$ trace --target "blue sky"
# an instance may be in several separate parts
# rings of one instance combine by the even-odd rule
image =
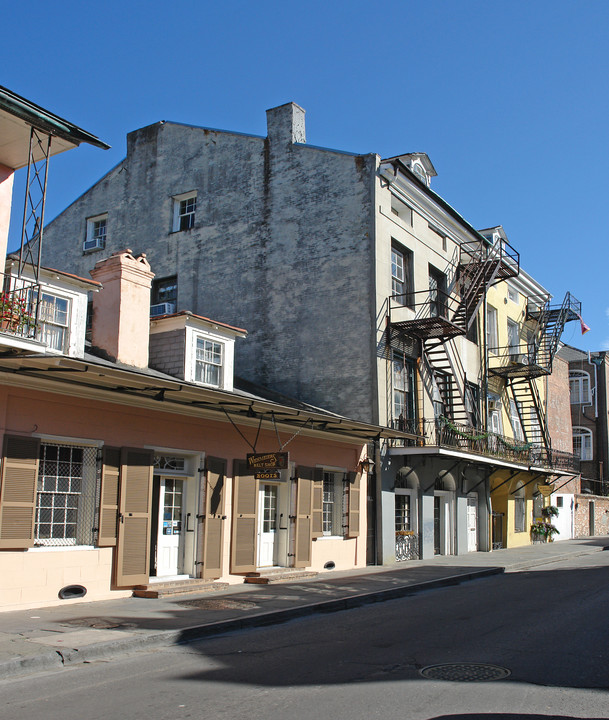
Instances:
[[[51,162],[46,220],[53,218],[124,156],[126,132],[162,119],[264,135],[266,109],[292,100],[307,110],[307,140],[310,144],[384,156],[417,151],[428,153],[438,173],[431,187],[478,229],[502,223],[510,241],[521,253],[522,266],[560,300],[568,289],[583,302],[583,317],[592,330],[582,337],[576,322],[568,324],[562,340],[587,350],[609,349],[609,251],[606,226],[609,98],[609,4],[603,0],[432,0],[422,1],[304,0],[234,0],[230,2],[131,0],[84,3],[67,0],[58,5],[36,0],[18,4],[4,0],[1,84],[90,131],[113,146],[108,152],[84,146],[56,158]],[[22,176],[18,178],[15,200],[18,216],[22,206]],[[12,246],[17,242],[18,219],[11,230]]]

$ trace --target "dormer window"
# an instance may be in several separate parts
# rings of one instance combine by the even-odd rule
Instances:
[[[423,167],[420,162],[415,162],[412,166],[412,172],[426,185],[428,185],[428,178],[426,173]]]
[[[38,318],[40,325],[40,329],[39,333],[41,341],[49,348],[62,352],[66,351],[68,341],[70,300],[45,292],[41,292]]]
[[[217,342],[201,337],[196,337],[196,344],[195,371],[195,382],[199,382],[217,387],[222,386],[223,376],[223,369],[224,347],[222,343]]]

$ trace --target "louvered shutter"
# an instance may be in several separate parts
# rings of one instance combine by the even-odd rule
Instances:
[[[231,573],[238,573],[252,572],[256,570],[257,554],[257,517],[258,481],[250,474],[245,461],[235,460],[233,466],[233,508],[231,554]]]
[[[121,464],[119,498],[119,516],[115,572],[115,583],[117,587],[126,587],[147,583],[149,577],[150,525],[153,467],[153,452],[141,449],[123,448],[121,454]]]
[[[3,450],[2,475],[0,489],[0,549],[24,549],[34,546],[34,530],[40,446],[40,441],[36,438],[6,435],[4,439]]]
[[[206,464],[207,469],[206,478],[205,516],[203,530],[204,534],[203,551],[203,579],[216,579],[222,575],[222,558],[225,516],[225,490],[226,460],[208,456]]]
[[[347,532],[349,537],[358,537],[360,533],[360,499],[361,473],[348,472],[348,528]]]
[[[315,468],[314,475],[312,509],[312,537],[315,538],[323,536],[323,479],[324,473],[323,468]]]
[[[311,565],[313,520],[313,492],[315,469],[301,466],[297,468],[297,497],[295,531],[295,567],[305,567]]]
[[[119,485],[121,458],[121,452],[119,448],[105,447],[103,451],[103,463],[101,483],[99,523],[99,536],[98,545],[102,547],[115,546],[117,541],[117,530],[119,507]]]

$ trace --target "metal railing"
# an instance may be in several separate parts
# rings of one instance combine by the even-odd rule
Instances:
[[[401,418],[392,423],[394,428],[420,435],[418,440],[393,440],[393,447],[442,447],[495,458],[503,461],[549,469],[563,470],[575,472],[579,471],[580,460],[577,456],[561,451],[544,449],[540,444],[527,442],[481,429],[455,423],[446,418],[441,417],[436,419],[415,421]]]
[[[460,301],[455,295],[451,295],[439,289],[429,289],[421,291],[410,292],[389,296],[389,312],[404,308],[412,310],[414,315],[410,322],[439,318],[447,321],[454,316]]]
[[[39,285],[34,283],[27,283],[23,282],[17,287],[3,291],[0,295],[0,333],[31,339],[35,339],[39,321]]]

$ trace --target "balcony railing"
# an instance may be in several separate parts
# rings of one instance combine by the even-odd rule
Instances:
[[[498,459],[502,461],[548,469],[578,472],[580,461],[578,457],[569,453],[555,450],[546,450],[537,444],[527,442],[469,426],[457,424],[443,417],[433,420],[395,420],[393,426],[398,429],[418,434],[421,438],[417,440],[395,440],[392,447],[441,447]]]
[[[38,325],[39,299],[39,285],[32,283],[23,283],[19,286],[0,293],[0,333],[22,338],[35,339]]]
[[[429,289],[421,291],[393,295],[389,299],[389,321],[392,326],[403,330],[420,337],[451,336],[465,333],[466,328],[461,321],[454,319],[460,302],[457,297],[438,289]]]

